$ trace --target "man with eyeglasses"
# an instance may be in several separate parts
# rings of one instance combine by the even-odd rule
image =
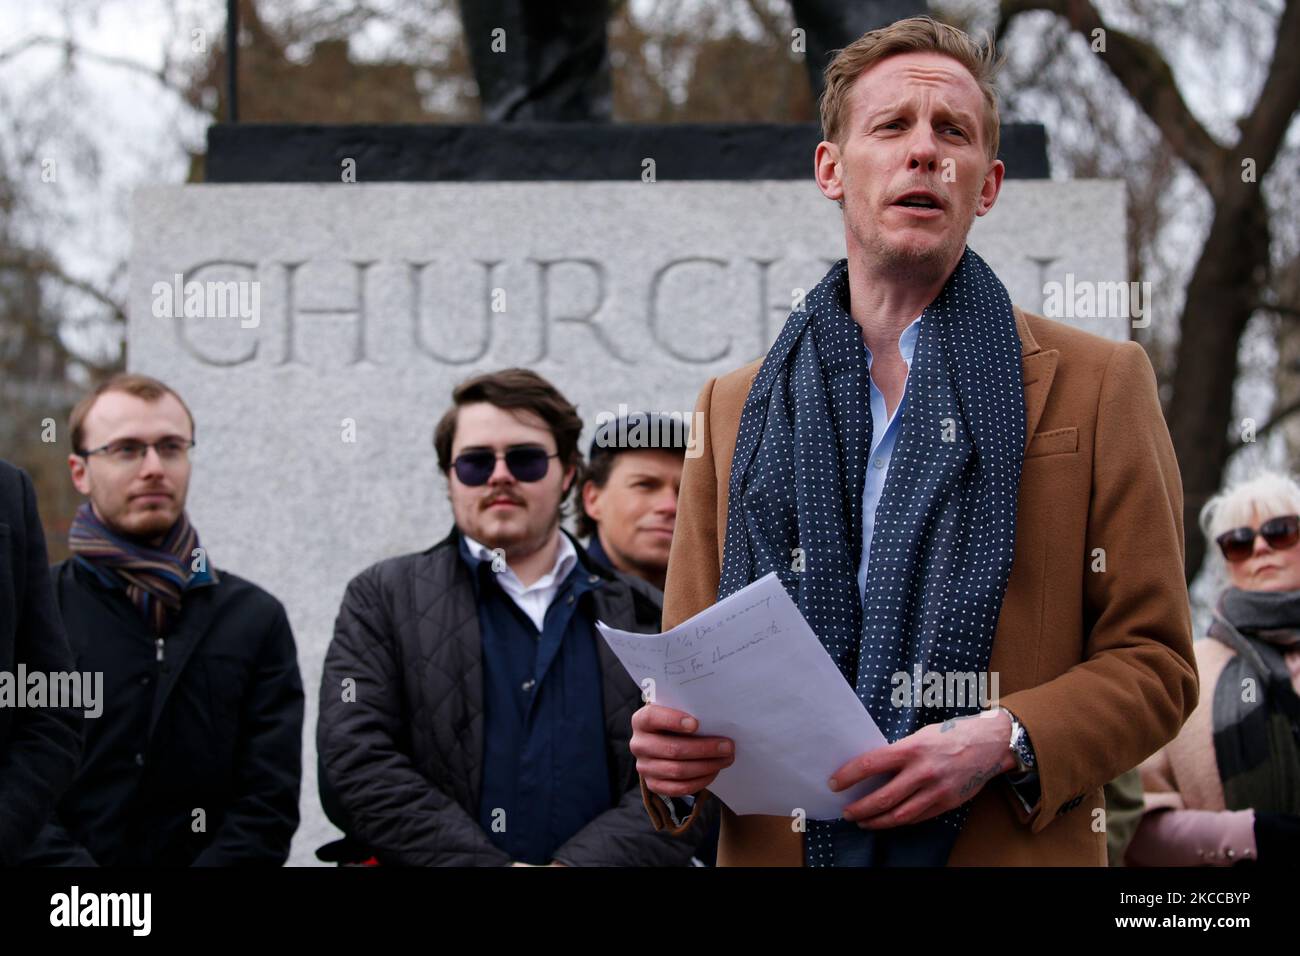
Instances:
[[[70,558],[54,568],[55,590],[79,670],[104,674],[103,715],[85,721],[85,748],[78,775],[28,857],[28,863],[52,865],[203,866],[284,863],[297,825],[304,698],[293,637],[283,605],[260,587],[212,564],[185,512],[194,443],[193,415],[178,394],[159,380],[123,373],[104,382],[75,406],[68,421],[73,450],[68,459],[73,483],[89,500],[77,510],[69,534]]]
[[[696,841],[656,832],[644,815],[634,760],[628,748],[631,715],[641,704],[641,693],[593,627],[598,619],[621,629],[658,632],[660,594],[645,583],[597,565],[560,525],[575,478],[582,424],[575,408],[548,381],[526,369],[509,369],[472,378],[453,389],[453,405],[436,426],[434,443],[456,524],[446,539],[425,551],[380,562],[351,580],[342,603],[322,677],[318,734],[322,803],[348,838],[319,851],[321,859],[403,865],[497,866],[516,865],[687,865]]]

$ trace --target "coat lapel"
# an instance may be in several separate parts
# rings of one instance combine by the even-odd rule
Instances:
[[[1026,452],[1034,436],[1053,382],[1059,356],[1059,350],[1042,350],[1032,335],[1023,313],[1018,307],[1014,311],[1022,348],[1022,377],[1026,410]]]

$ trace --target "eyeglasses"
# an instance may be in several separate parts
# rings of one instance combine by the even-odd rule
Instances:
[[[96,448],[77,452],[81,457],[86,458],[101,453],[113,464],[128,465],[142,461],[150,448],[155,449],[160,460],[165,464],[173,464],[186,460],[189,450],[197,444],[192,440],[173,437],[169,437],[150,443],[129,439],[118,440]]]
[[[543,478],[549,469],[549,459],[559,457],[557,453],[551,454],[542,446],[517,446],[507,449],[503,455],[489,449],[477,449],[464,452],[454,459],[453,466],[460,482],[467,486],[480,486],[487,483],[495,470],[497,460],[504,458],[510,474],[517,480],[523,482],[535,482]]]
[[[1252,555],[1257,534],[1263,537],[1268,546],[1274,550],[1284,550],[1295,546],[1300,540],[1300,516],[1290,515],[1272,518],[1262,523],[1258,531],[1250,527],[1242,527],[1230,530],[1218,536],[1216,540],[1226,561],[1233,563],[1244,561]]]

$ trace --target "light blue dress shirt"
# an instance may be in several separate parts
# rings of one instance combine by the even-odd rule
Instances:
[[[874,532],[875,514],[882,495],[892,454],[901,426],[902,413],[907,402],[907,386],[905,381],[903,395],[892,416],[888,416],[884,395],[869,376],[871,411],[873,425],[869,460],[865,478],[863,495],[862,556],[857,577],[860,599],[864,602],[871,544]],[[920,329],[920,315],[901,332],[898,342],[899,351],[909,370],[909,374]],[[870,368],[873,355],[864,342]]]
[[[861,561],[857,577],[860,599],[864,603],[876,512],[881,499],[892,455],[901,427],[901,418],[907,402],[907,386],[905,382],[902,396],[892,416],[888,415],[884,395],[869,376],[872,421],[873,425],[870,456],[863,489],[863,541]],[[1038,805],[1038,775],[1035,770],[1022,774],[1008,774],[1013,789],[1027,813],[1034,813]],[[901,332],[898,342],[899,351],[910,372],[920,329],[919,316]],[[864,343],[870,368],[873,356]]]

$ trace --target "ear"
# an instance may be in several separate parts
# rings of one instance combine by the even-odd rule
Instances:
[[[69,454],[68,459],[71,480],[77,491],[82,495],[89,496],[91,484],[88,474],[86,460],[75,454]]]
[[[584,482],[581,491],[584,511],[595,521],[599,522],[601,515],[600,501],[602,489],[596,485],[594,481],[589,480]]]
[[[976,215],[982,216],[988,213],[993,207],[999,195],[1005,172],[1005,164],[1000,160],[994,160],[985,175],[976,208]]]
[[[575,465],[570,465],[565,470],[562,481],[562,495],[567,495],[572,485],[576,475],[577,469]]]
[[[815,178],[820,189],[827,198],[838,201],[844,197],[843,184],[841,180],[840,149],[834,142],[823,140],[816,148],[814,163]]]

